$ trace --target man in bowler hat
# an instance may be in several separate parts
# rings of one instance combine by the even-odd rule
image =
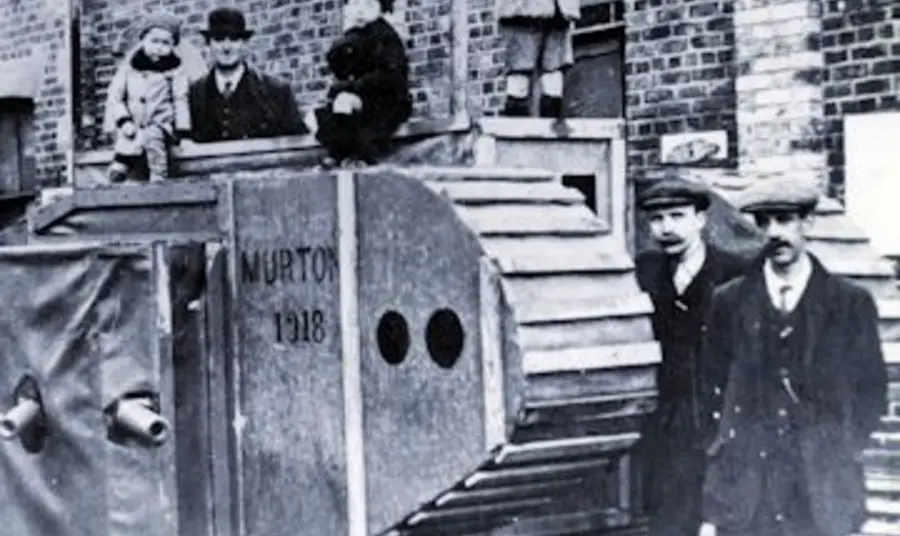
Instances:
[[[190,101],[192,124],[192,136],[196,142],[207,142],[239,139],[272,137],[307,133],[292,90],[288,84],[253,69],[245,61],[247,42],[254,32],[247,29],[245,18],[239,10],[225,8],[212,10],[208,16],[208,27],[201,32],[206,39],[213,65],[211,71],[204,77],[193,84],[190,89]]]
[[[642,253],[636,260],[636,271],[639,285],[650,297],[654,306],[652,319],[655,336],[661,345],[662,361],[657,374],[658,408],[645,425],[641,448],[645,458],[647,504],[651,536],[696,536],[700,523],[702,481],[705,464],[704,441],[711,428],[709,416],[715,412],[715,399],[705,397],[703,387],[709,380],[699,359],[703,323],[715,286],[737,276],[743,267],[743,260],[705,243],[702,233],[707,223],[706,213],[711,201],[705,186],[670,175],[647,189],[637,200],[640,209],[648,215],[650,233],[660,250]]]
[[[712,303],[704,359],[727,366],[728,380],[717,431],[707,450],[708,464],[704,487],[704,521],[699,534],[706,536],[845,536],[858,531],[864,519],[865,494],[861,456],[886,407],[886,372],[879,339],[877,309],[869,291],[831,273],[807,250],[806,237],[819,196],[817,186],[792,180],[767,179],[749,188],[739,206],[752,216],[769,241],[762,254],[742,276],[717,290]]]

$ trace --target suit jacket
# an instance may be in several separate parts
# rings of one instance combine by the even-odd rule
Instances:
[[[305,126],[291,87],[278,79],[255,71],[248,66],[232,97],[228,103],[232,110],[234,121],[225,127],[221,118],[222,102],[212,72],[191,85],[189,97],[192,125],[192,138],[198,142],[209,142],[233,139],[260,138],[305,134],[309,132]]]
[[[636,260],[636,272],[639,285],[643,291],[649,294],[654,306],[652,321],[655,338],[660,341],[663,357],[658,373],[659,407],[657,421],[663,418],[672,405],[690,401],[698,412],[697,418],[702,427],[708,427],[712,413],[718,409],[718,400],[708,395],[712,390],[709,386],[723,383],[717,379],[706,377],[710,369],[699,360],[703,333],[703,326],[712,298],[714,288],[738,276],[746,264],[745,260],[707,244],[706,261],[683,294],[684,310],[675,311],[675,302],[678,297],[672,281],[672,267],[668,256],[661,252],[653,251],[640,254]]]
[[[804,299],[816,300],[805,318],[805,337],[800,378],[798,440],[814,520],[823,534],[844,536],[858,529],[864,514],[864,484],[860,456],[886,407],[886,368],[883,361],[877,325],[878,315],[873,299],[867,291],[842,278],[829,274],[816,258],[812,257],[814,268]],[[704,488],[704,513],[707,520],[726,529],[739,529],[750,523],[760,504],[763,487],[763,462],[760,453],[767,443],[762,421],[753,411],[741,411],[742,406],[751,407],[762,374],[763,348],[761,333],[764,300],[768,300],[760,258],[748,273],[718,290],[712,302],[704,360],[730,363],[722,416],[717,433],[708,451],[708,465]]]
[[[581,0],[499,0],[497,7],[497,13],[498,19],[529,18],[550,19],[554,17],[558,8],[563,17],[571,21],[578,20],[580,16]]]

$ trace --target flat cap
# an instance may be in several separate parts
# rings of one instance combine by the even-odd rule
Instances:
[[[637,200],[638,207],[643,210],[650,210],[668,207],[690,205],[694,206],[699,210],[706,210],[710,204],[709,190],[703,184],[676,177],[669,177],[655,183],[640,194]]]
[[[820,192],[816,184],[808,180],[785,177],[760,179],[741,193],[737,200],[737,204],[742,212],[751,213],[761,212],[812,211],[818,203]]]

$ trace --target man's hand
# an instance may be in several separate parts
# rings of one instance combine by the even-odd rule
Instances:
[[[707,522],[703,522],[700,527],[698,536],[716,536],[717,532],[716,526]]]
[[[120,128],[122,135],[129,139],[133,139],[136,135],[137,131],[135,126],[132,121],[127,121],[122,124]]]
[[[362,109],[363,104],[360,98],[355,94],[347,92],[341,92],[336,97],[332,106],[333,113],[340,114],[349,115],[361,109]]]

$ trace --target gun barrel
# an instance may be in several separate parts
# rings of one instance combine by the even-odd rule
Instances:
[[[40,406],[37,401],[28,398],[24,398],[19,401],[17,405],[11,409],[0,418],[0,438],[6,440],[10,440],[17,437],[23,430],[33,423],[40,413]]]
[[[143,439],[157,445],[162,444],[168,437],[170,426],[166,419],[148,407],[146,403],[139,399],[127,399],[118,403],[114,417],[117,424],[126,430]]]

